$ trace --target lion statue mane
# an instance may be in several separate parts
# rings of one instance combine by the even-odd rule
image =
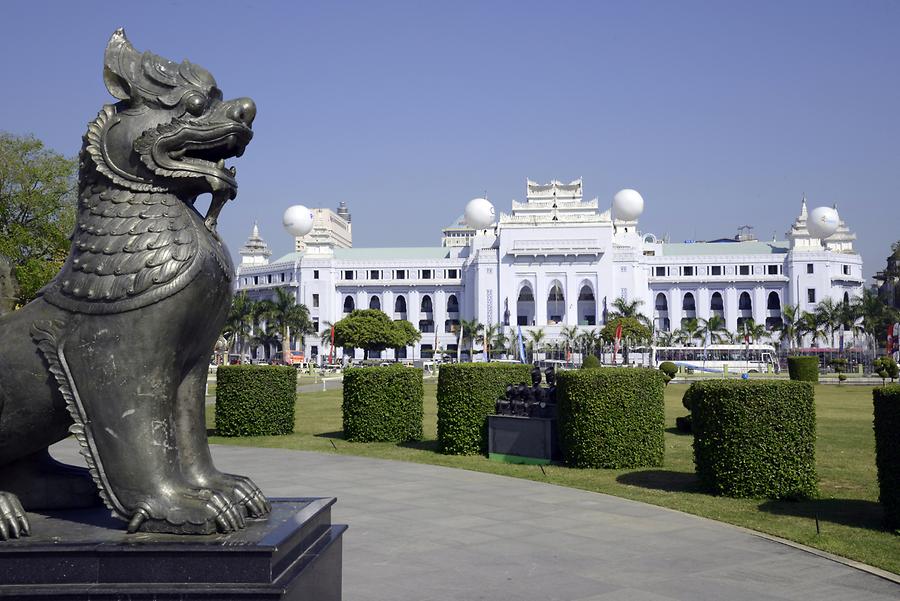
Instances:
[[[248,478],[219,472],[212,463],[205,430],[205,389],[209,359],[231,304],[234,267],[215,226],[218,213],[237,191],[234,167],[225,167],[225,159],[241,156],[251,139],[256,107],[250,98],[225,99],[210,72],[187,61],[177,63],[148,52],[138,53],[120,28],[112,36],[105,50],[103,76],[107,89],[118,102],[104,106],[86,132],[80,157],[77,220],[69,256],[60,272],[31,304],[0,318],[0,540],[30,533],[26,510],[87,506],[100,500],[133,531],[197,534],[233,531],[244,527],[248,518],[262,518],[270,512],[270,502]],[[88,469],[62,465],[51,458],[46,448],[71,434],[77,439]],[[205,216],[193,204],[201,193],[213,196]]]

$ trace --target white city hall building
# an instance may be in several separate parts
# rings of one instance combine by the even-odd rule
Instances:
[[[783,240],[761,241],[747,235],[704,242],[670,243],[639,231],[637,220],[617,220],[596,199],[584,200],[581,179],[572,182],[540,184],[528,181],[525,201],[517,202],[489,228],[466,233],[457,221],[454,226],[466,244],[424,247],[346,248],[321,236],[309,241],[303,252],[293,252],[271,262],[257,231],[242,251],[243,261],[237,269],[237,292],[245,291],[255,300],[272,297],[274,287],[288,288],[308,307],[318,333],[354,309],[377,308],[395,319],[409,320],[423,335],[417,345],[398,351],[398,358],[429,358],[436,347],[450,353],[456,351],[459,319],[476,319],[483,324],[501,324],[516,331],[542,327],[548,344],[558,339],[563,326],[601,327],[614,299],[637,300],[658,331],[670,331],[689,318],[724,317],[728,331],[736,331],[746,317],[772,328],[780,322],[783,307],[794,304],[809,312],[826,297],[839,302],[860,295],[863,285],[862,258],[853,248],[854,235],[841,220],[835,233],[822,242],[807,230],[807,205],[804,197],[800,213]],[[312,334],[303,341],[307,357],[325,357],[327,342]],[[388,350],[384,357],[394,358],[394,351]]]

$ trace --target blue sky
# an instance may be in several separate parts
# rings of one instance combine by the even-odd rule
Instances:
[[[891,242],[900,239],[898,212],[900,189],[900,2],[875,0],[860,2],[319,2],[44,2],[4,2],[0,55],[3,59],[2,131],[34,134],[60,153],[76,154],[86,124],[110,98],[102,84],[102,53],[111,31],[122,25],[135,46],[177,60],[188,58],[212,71],[227,97],[250,95],[257,103],[256,137],[237,165],[241,192],[223,211],[219,228],[235,255],[256,220],[276,255],[290,251],[291,241],[279,225],[283,209],[292,204],[333,207],[346,200],[353,214],[354,246],[439,245],[440,229],[460,214],[467,200],[485,193],[502,212],[524,195],[525,180],[584,179],[586,195],[607,204],[618,189],[633,186],[646,198],[641,229],[676,241],[733,235],[738,225],[751,224],[760,238],[784,237],[805,192],[811,206],[834,203],[857,235],[867,275],[882,268]]]

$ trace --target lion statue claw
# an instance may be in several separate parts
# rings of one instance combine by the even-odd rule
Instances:
[[[225,100],[210,72],[187,61],[174,63],[149,52],[137,53],[120,28],[112,35],[104,56],[104,83],[118,103],[104,106],[87,131],[80,157],[78,214],[69,257],[60,272],[32,303],[0,319],[0,541],[30,534],[26,510],[86,506],[102,501],[133,531],[203,534],[243,529],[248,518],[264,518],[272,506],[249,478],[218,472],[212,463],[205,430],[205,388],[209,358],[230,306],[234,271],[230,256],[214,228],[220,210],[238,191],[234,168],[225,166],[225,159],[242,155],[251,138],[256,106],[250,98]],[[46,448],[72,433],[89,468],[68,467],[51,459]],[[199,214],[193,203],[204,192],[213,196],[206,215]]]

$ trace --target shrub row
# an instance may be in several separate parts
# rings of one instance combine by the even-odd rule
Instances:
[[[819,361],[817,357],[813,356],[789,356],[788,359],[789,380],[812,382],[818,382],[819,376]]]
[[[290,434],[294,428],[294,413],[296,397],[297,371],[293,366],[230,365],[217,368],[216,402],[215,407],[216,433],[222,436],[256,436]]]
[[[891,529],[900,529],[900,384],[873,388],[874,414],[874,425],[876,449],[876,461],[881,503],[884,509],[886,526]]]
[[[817,495],[817,478],[815,468],[815,411],[813,386],[806,382],[774,381],[712,380],[694,383],[685,393],[682,403],[691,410],[691,424],[694,435],[694,458],[697,474],[702,484],[713,493],[733,497],[807,498]]]
[[[440,366],[437,393],[437,431],[439,450],[446,454],[468,455],[487,452],[487,416],[494,412],[496,400],[503,395],[508,384],[529,383],[531,366],[523,364],[489,363],[461,363]]]
[[[560,443],[565,461],[569,466],[587,468],[626,468],[662,465],[664,454],[664,375],[657,370],[625,368],[602,368],[566,371],[559,374],[557,391]]]
[[[386,367],[349,368],[344,371],[342,412],[344,433],[347,440],[359,442],[404,442],[422,439],[423,401],[423,370],[399,365]]]

